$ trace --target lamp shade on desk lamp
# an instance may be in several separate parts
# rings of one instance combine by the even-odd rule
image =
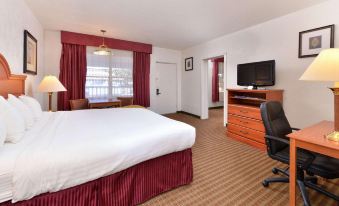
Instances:
[[[334,120],[335,131],[326,137],[331,140],[339,141],[339,48],[333,48],[331,49],[327,49],[322,51],[315,59],[300,78],[300,80],[321,81],[329,81],[334,82],[334,87],[330,88],[333,92],[334,96],[334,111],[335,115]]]
[[[38,91],[41,92],[47,92],[49,95],[49,111],[52,111],[52,96],[53,92],[56,92],[67,91],[66,89],[59,80],[55,76],[49,75],[47,76],[45,76],[43,80],[41,82],[38,88]]]

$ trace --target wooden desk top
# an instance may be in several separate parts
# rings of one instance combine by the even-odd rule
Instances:
[[[229,88],[225,89],[228,91],[239,92],[244,92],[259,93],[265,93],[280,92],[284,92],[284,90],[280,89],[251,89],[253,90],[249,89],[242,89],[238,88],[240,89],[234,88],[236,89]]]
[[[333,149],[339,151],[339,142],[332,141],[327,139],[326,136],[327,135],[334,131],[334,123],[330,121],[323,121],[319,123],[303,129],[299,131],[294,132],[288,135],[287,136],[292,139],[296,139],[294,140],[299,141],[310,143],[324,147]]]
[[[107,99],[89,99],[89,104],[102,103],[107,103],[122,102],[119,100],[114,98],[111,98]]]

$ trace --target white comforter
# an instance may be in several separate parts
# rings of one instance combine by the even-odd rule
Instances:
[[[34,137],[17,159],[13,175],[13,195],[12,202],[28,199],[36,195],[47,192],[52,192],[78,185],[122,170],[149,159],[189,148],[194,144],[195,138],[195,129],[187,124],[172,120],[154,113],[145,109],[118,109],[88,110],[69,112],[59,112],[51,114],[47,125]]]

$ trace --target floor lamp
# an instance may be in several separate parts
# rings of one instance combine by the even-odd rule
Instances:
[[[333,48],[324,50],[319,54],[308,68],[300,78],[300,80],[326,81],[334,82],[334,86],[330,88],[334,95],[334,127],[335,131],[330,134],[329,133],[326,137],[330,140],[339,142],[339,48]]]
[[[43,80],[41,82],[38,88],[38,91],[41,92],[46,92],[48,93],[49,101],[48,111],[52,111],[52,98],[53,92],[56,92],[67,91],[66,89],[59,80],[55,76],[49,75],[47,76],[45,76]]]

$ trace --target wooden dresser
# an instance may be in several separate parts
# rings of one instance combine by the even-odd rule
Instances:
[[[248,144],[258,148],[262,150],[266,150],[265,140],[264,137],[265,133],[265,129],[261,118],[260,109],[260,104],[267,101],[278,101],[283,102],[283,90],[257,90],[235,89],[227,89],[228,93],[228,120],[226,136]]]

